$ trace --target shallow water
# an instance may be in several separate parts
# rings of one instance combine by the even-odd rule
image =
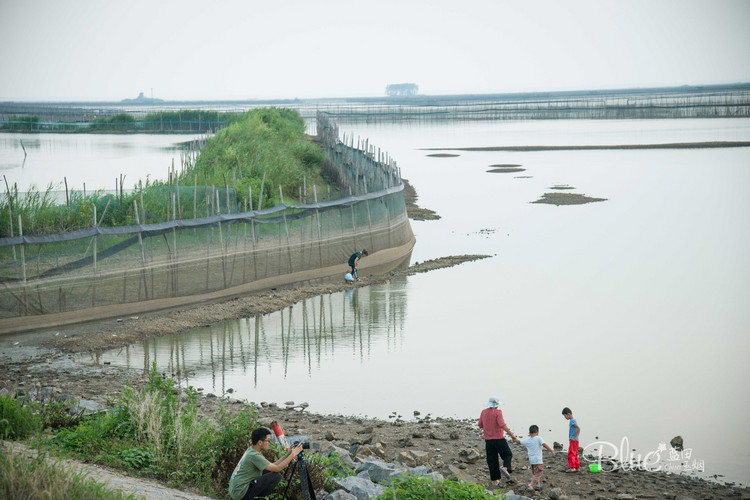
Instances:
[[[99,189],[114,191],[121,174],[125,176],[125,188],[130,189],[140,180],[145,183],[148,176],[152,179],[166,179],[173,162],[176,169],[180,168],[181,154],[181,143],[197,139],[199,135],[76,134],[35,134],[1,133],[0,138],[0,176],[5,174],[8,184],[17,183],[19,191],[26,192],[32,184],[41,189],[45,189],[49,183],[53,183],[53,190],[65,190],[64,183],[66,178],[70,190],[83,191],[85,185],[87,192]]]
[[[570,405],[581,426],[583,445],[599,439],[619,445],[624,437],[642,455],[679,434],[706,475],[725,474],[727,479],[750,483],[750,436],[742,427],[750,406],[750,370],[745,359],[750,347],[750,203],[746,190],[750,182],[750,148],[670,150],[503,152],[457,152],[457,157],[431,157],[421,148],[545,144],[618,144],[750,140],[750,120],[567,121],[347,126],[391,154],[419,193],[419,205],[438,211],[442,220],[412,223],[417,239],[412,261],[465,253],[487,253],[491,258],[352,291],[308,300],[278,313],[230,322],[168,338],[153,339],[103,356],[108,362],[146,368],[153,360],[191,385],[219,394],[231,388],[234,396],[254,401],[307,401],[312,411],[387,417],[394,411],[408,419],[414,410],[438,416],[475,417],[489,395],[500,395],[509,424],[520,434],[531,424],[538,424],[546,440],[564,442],[568,433],[560,409]],[[559,206],[530,203],[558,184],[573,186],[572,192],[608,200],[584,205]],[[525,172],[505,174],[487,173],[492,164],[521,164]]]

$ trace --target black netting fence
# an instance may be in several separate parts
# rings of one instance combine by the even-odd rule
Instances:
[[[236,201],[238,195],[228,188],[186,186],[175,188],[165,196],[134,201],[138,223],[125,226],[109,227],[97,225],[67,233],[21,236],[17,226],[15,236],[0,238],[0,319],[75,311],[95,307],[210,293],[267,278],[344,264],[354,249],[368,248],[375,251],[408,245],[414,238],[406,214],[401,180],[396,163],[368,145],[347,145],[338,139],[338,129],[321,115],[316,128],[329,153],[328,168],[335,170],[344,188],[343,193],[318,195],[316,188],[295,203],[289,202],[261,210],[251,210]]]

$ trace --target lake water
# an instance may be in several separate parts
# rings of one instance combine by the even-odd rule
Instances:
[[[582,427],[582,444],[604,440],[644,455],[680,434],[693,455],[669,464],[675,471],[703,465],[705,477],[720,473],[728,480],[750,483],[750,435],[743,425],[750,408],[748,353],[750,348],[750,148],[494,152],[450,151],[459,157],[439,158],[420,148],[487,146],[624,144],[750,140],[750,120],[736,120],[560,121],[424,124],[346,125],[346,130],[367,139],[397,159],[404,175],[417,189],[421,206],[438,211],[442,220],[412,223],[417,240],[412,262],[456,254],[489,254],[491,258],[328,296],[313,298],[278,313],[228,322],[170,337],[150,340],[97,358],[117,364],[146,368],[153,360],[185,382],[218,395],[232,388],[233,396],[255,401],[309,401],[310,411],[388,417],[394,412],[410,419],[414,410],[435,416],[477,417],[489,395],[500,396],[507,421],[521,435],[532,424],[539,425],[546,440],[565,442],[568,431],[560,409],[569,405]],[[137,147],[152,151],[153,176],[165,176],[169,144],[184,139],[172,137],[127,136]],[[608,200],[584,205],[560,206],[530,203],[559,185],[572,186],[572,192]],[[101,177],[105,188],[122,172],[131,180],[138,178],[120,165],[105,174],[107,157],[120,158],[118,146],[103,143],[100,160],[86,163],[85,173]],[[492,164],[520,164],[525,172],[487,173]],[[55,137],[40,140],[39,150],[54,157]],[[70,171],[78,161],[62,153],[58,172]],[[64,136],[60,140],[98,143],[100,136]],[[0,155],[7,155],[9,135],[0,135]]]
[[[173,162],[176,169],[180,168],[181,154],[180,143],[196,139],[198,135],[144,135],[122,134],[33,134],[1,133],[0,138],[0,176],[5,174],[8,184],[18,183],[18,190],[24,193],[32,184],[44,191],[49,183],[53,183],[53,190],[65,192],[64,182],[67,178],[68,189],[82,191],[85,183],[87,192],[97,189],[114,191],[121,174],[125,176],[124,187],[130,190],[140,179],[145,183],[149,175],[153,179],[166,179]]]

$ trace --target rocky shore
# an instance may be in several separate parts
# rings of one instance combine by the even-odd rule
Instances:
[[[483,439],[474,419],[458,420],[416,413],[406,416],[393,415],[389,419],[381,420],[341,415],[321,415],[310,412],[307,402],[260,403],[258,410],[262,422],[279,421],[287,436],[310,435],[314,446],[310,453],[324,453],[334,449],[350,457],[352,467],[382,482],[392,473],[407,469],[424,474],[438,474],[448,479],[458,479],[489,486]],[[136,387],[146,382],[146,375],[140,371],[77,361],[75,353],[123,341],[122,337],[112,337],[112,323],[104,325],[88,325],[84,336],[79,329],[0,338],[0,387],[10,391],[57,393],[84,400],[83,404],[93,408],[105,405],[108,398],[117,393],[130,381]],[[685,475],[633,470],[595,474],[583,469],[577,474],[568,474],[565,453],[545,454],[544,489],[527,496],[535,498],[626,499],[644,498],[685,499],[750,499],[750,491],[745,487],[704,480]],[[520,492],[531,476],[525,448],[511,443],[514,459],[514,482],[495,492]],[[145,327],[145,323],[168,324],[169,312],[142,319],[141,325],[134,329],[132,338],[168,332],[161,328],[153,330]],[[221,399],[216,395],[204,394],[199,399],[199,412],[209,419],[214,419]],[[229,407],[239,409],[246,402],[228,398]],[[364,488],[363,483],[357,482],[359,491]],[[272,302],[279,297],[265,297]],[[220,304],[206,307],[226,307]],[[376,482],[372,491],[378,491]]]

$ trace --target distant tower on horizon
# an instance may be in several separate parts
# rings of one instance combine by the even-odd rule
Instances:
[[[140,92],[137,98],[131,99],[124,99],[120,101],[121,103],[132,104],[149,104],[160,103],[165,102],[161,99],[150,97],[145,97],[144,92]],[[151,89],[152,95],[153,97],[153,89]]]

